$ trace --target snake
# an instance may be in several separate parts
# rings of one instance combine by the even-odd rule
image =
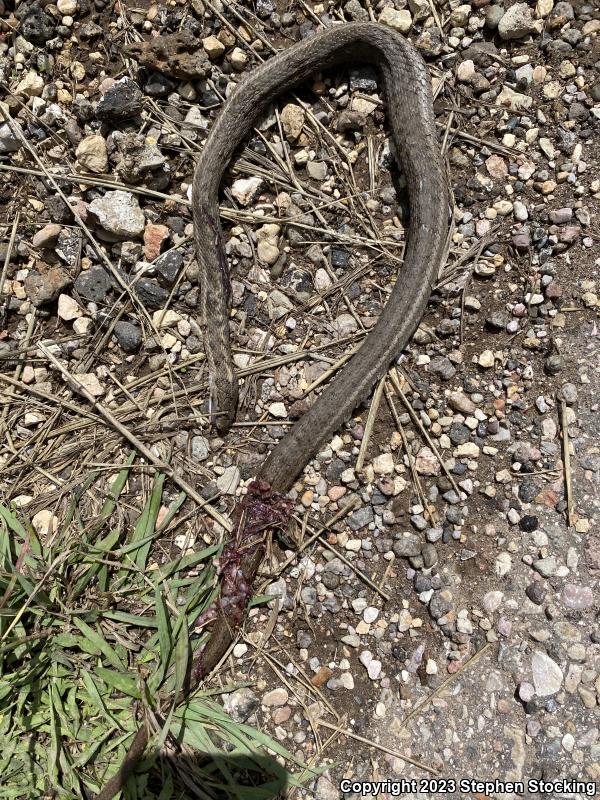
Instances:
[[[410,41],[389,27],[379,23],[355,22],[332,26],[274,55],[254,69],[229,95],[206,140],[196,164],[192,184],[192,210],[200,286],[200,313],[203,320],[205,347],[210,384],[211,410],[219,433],[226,433],[236,418],[239,392],[229,333],[231,296],[229,272],[219,217],[219,190],[224,172],[238,148],[275,98],[300,84],[318,71],[353,61],[375,65],[382,75],[391,135],[408,190],[409,220],[403,261],[392,290],[375,326],[370,330],[357,352],[271,451],[258,470],[257,476],[278,492],[287,492],[309,461],[367,399],[375,383],[385,375],[392,362],[400,355],[420,322],[444,259],[449,220],[449,196],[445,165],[437,137],[429,72],[420,54]]]
[[[444,162],[437,138],[429,73],[420,54],[407,39],[383,24],[355,22],[333,26],[283,50],[254,69],[229,95],[205,142],[195,166],[192,184],[192,212],[200,285],[200,305],[209,375],[211,409],[218,432],[225,435],[236,418],[239,393],[229,334],[231,286],[219,215],[219,192],[223,175],[235,152],[276,97],[292,89],[318,71],[353,61],[375,65],[382,75],[392,139],[408,188],[409,220],[403,262],[390,295],[378,319],[356,353],[263,461],[240,508],[266,509],[265,514],[277,514],[282,498],[310,460],[368,397],[375,383],[382,378],[411,338],[422,317],[445,256],[445,247],[449,224],[449,196]],[[265,552],[264,542],[258,540],[251,546],[230,553],[235,581],[245,597],[231,607],[219,603],[207,644],[193,660],[191,681],[175,701],[181,704],[225,654],[240,623],[244,603]],[[109,800],[120,791],[141,758],[150,737],[150,727],[142,722],[117,771],[107,782],[95,800]]]

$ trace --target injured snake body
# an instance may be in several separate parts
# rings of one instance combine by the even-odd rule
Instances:
[[[311,407],[271,451],[234,514],[234,535],[223,552],[221,563],[221,598],[212,609],[209,641],[194,658],[189,677],[175,704],[185,701],[226,652],[240,624],[265,548],[265,538],[257,535],[261,530],[280,526],[288,502],[282,496],[316,452],[345,423],[404,348],[419,323],[442,263],[448,228],[448,193],[443,159],[437,142],[429,76],[423,61],[410,42],[386,26],[370,23],[351,23],[332,27],[284,50],[256,68],[229,96],[203,147],[194,172],[192,192],[192,209],[200,282],[200,305],[205,328],[205,346],[211,383],[212,400],[218,429],[224,434],[235,419],[238,391],[229,338],[230,282],[219,217],[218,196],[222,176],[239,145],[273,100],[323,68],[354,62],[371,63],[379,69],[383,78],[388,117],[396,152],[407,182],[410,217],[403,263],[390,296],[375,327],[369,333],[358,351]],[[143,722],[119,768],[97,796],[97,800],[110,800],[122,787],[143,754],[150,735],[149,725]],[[223,597],[227,583],[234,585],[229,598]]]

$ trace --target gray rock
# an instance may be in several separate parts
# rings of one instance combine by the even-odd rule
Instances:
[[[497,29],[500,21],[503,17],[505,13],[505,9],[499,5],[489,5],[485,12],[485,24],[488,29],[493,30]]]
[[[140,346],[142,337],[140,328],[135,324],[125,321],[119,321],[115,324],[114,331],[114,335],[117,341],[124,351],[131,353],[136,351]]]
[[[373,508],[369,505],[364,505],[351,514],[348,520],[348,525],[352,531],[357,531],[369,524],[373,521]]]
[[[418,556],[421,552],[421,543],[419,537],[413,535],[409,535],[395,541],[392,548],[395,555],[398,557],[406,558]]]
[[[600,537],[596,536],[589,536],[587,540],[585,552],[586,556],[586,562],[589,569],[597,571],[600,571]]]
[[[21,36],[27,41],[39,46],[45,45],[47,41],[53,38],[55,29],[55,23],[52,17],[45,13],[37,3],[23,3],[17,12],[16,16],[22,20],[20,31]]]
[[[143,96],[140,88],[137,83],[128,77],[124,77],[112,85],[102,96],[96,106],[95,112],[98,119],[111,122],[116,122],[132,118],[139,115],[142,109]]]
[[[61,230],[59,234],[55,252],[64,263],[74,268],[77,266],[81,251],[82,233],[80,229],[76,228],[69,228]]]
[[[497,331],[503,331],[506,327],[508,320],[508,316],[504,312],[498,311],[489,315],[486,320],[486,326],[492,330]]]
[[[584,470],[589,470],[593,472],[600,472],[600,455],[592,453],[581,456],[580,462],[581,466]]]
[[[446,492],[441,496],[444,500],[452,505],[454,505],[460,502],[460,497],[454,489],[450,489],[450,490]]]
[[[236,690],[228,695],[225,699],[223,704],[226,712],[230,715],[235,722],[242,723],[246,722],[249,718],[259,706],[259,700],[251,689],[247,687]]]
[[[260,19],[267,20],[276,10],[276,6],[273,0],[257,0],[256,5],[256,12]]]
[[[497,590],[493,590],[486,593],[483,598],[482,603],[484,610],[489,614],[495,613],[501,606],[504,596],[502,592]]]
[[[312,178],[319,181],[324,181],[327,176],[327,166],[325,162],[319,161],[311,161],[307,163],[306,168],[308,175]]]
[[[135,42],[125,45],[124,49],[126,53],[133,57],[142,65],[170,77],[182,80],[193,80],[205,78],[210,74],[210,61],[204,48],[189,27],[185,27],[172,33],[167,33],[154,37],[147,41]]]
[[[127,145],[123,145],[123,157],[117,168],[119,172],[124,178],[133,180],[137,184],[148,173],[160,169],[168,160],[157,145],[153,144],[142,144],[128,140]]]
[[[571,221],[573,214],[572,208],[560,208],[549,212],[549,217],[550,221],[554,224],[560,225],[565,224]]]
[[[438,527],[436,528],[428,528],[426,532],[426,538],[428,542],[433,543],[437,542],[442,538],[443,534],[443,529]]]
[[[20,124],[17,120],[10,119],[5,123],[0,126],[0,154],[4,154],[17,151],[22,145],[22,141],[18,133],[24,133]]]
[[[449,359],[444,356],[437,356],[432,358],[429,365],[429,370],[438,377],[444,380],[450,380],[456,373],[456,369],[449,360]]]
[[[103,33],[103,28],[90,20],[81,25],[78,30],[78,35],[84,40],[88,40],[93,39],[97,37]]]
[[[567,383],[563,385],[561,392],[562,397],[568,405],[574,405],[577,401],[578,396],[577,387],[572,383]]]
[[[544,578],[548,578],[555,574],[557,565],[555,556],[547,556],[547,557],[535,560],[532,565],[533,569]]]
[[[578,102],[575,102],[570,105],[568,115],[568,119],[574,121],[582,122],[588,119],[590,113],[588,108],[582,103]]]
[[[559,354],[551,354],[546,360],[544,364],[545,371],[550,375],[557,375],[563,370],[565,365],[563,357]]]
[[[522,201],[516,200],[513,206],[513,211],[515,219],[520,222],[524,222],[528,220],[529,216],[528,212],[527,207]]]
[[[113,284],[112,278],[106,270],[100,266],[94,266],[87,270],[80,273],[75,282],[74,287],[77,292],[85,299],[97,303],[103,303]]]
[[[349,133],[362,130],[366,123],[367,119],[366,115],[360,112],[351,110],[344,110],[339,115],[336,126],[338,131],[341,133]]]
[[[427,57],[434,58],[441,54],[443,44],[442,35],[436,26],[424,29],[418,37],[415,43],[418,49]]]
[[[172,249],[158,257],[154,263],[154,267],[159,276],[163,279],[164,283],[170,286],[174,284],[176,280],[183,263],[183,256],[179,250]]]
[[[516,249],[522,252],[526,251],[531,245],[531,238],[529,232],[525,231],[515,234],[512,238],[512,243]]]
[[[234,495],[240,482],[240,472],[237,466],[232,465],[232,466],[225,468],[223,474],[218,477],[216,481],[219,491],[228,495]]]
[[[73,220],[73,214],[69,205],[58,195],[52,195],[46,199],[45,204],[49,218],[52,222],[62,224],[70,224]]]
[[[334,784],[326,775],[321,775],[316,782],[316,788],[315,797],[317,797],[321,800],[338,800],[340,795],[338,785]]]
[[[358,0],[349,0],[344,4],[344,9],[350,18],[354,21],[368,21],[369,17],[367,11]]]
[[[354,317],[348,313],[342,313],[336,317],[333,323],[336,330],[341,337],[348,336],[355,332],[358,326]]]
[[[123,239],[134,238],[142,234],[145,226],[145,217],[136,197],[131,193],[120,190],[107,191],[104,196],[93,200],[89,206],[89,211],[96,219],[101,228],[116,239]]]
[[[566,130],[560,127],[556,128],[556,133],[558,140],[558,146],[562,153],[566,155],[571,155],[577,143],[578,138],[574,132],[570,130]]]
[[[334,484],[339,482],[342,474],[345,470],[347,466],[343,460],[339,458],[334,458],[328,465],[326,469],[325,474],[327,481]]]
[[[518,495],[520,500],[525,503],[531,503],[540,492],[539,486],[530,480],[526,480],[521,483],[518,491]]]
[[[518,689],[519,697],[523,702],[528,702],[534,699],[535,693],[535,687],[531,683],[523,681],[525,682],[521,682]]]
[[[452,609],[452,602],[450,593],[446,591],[438,591],[433,594],[429,604],[429,613],[434,620],[438,620],[446,614]]]
[[[152,71],[144,83],[144,93],[150,97],[162,97],[175,90],[176,85],[175,82],[165,75]]]
[[[533,66],[530,64],[525,64],[518,68],[515,72],[517,82],[529,87],[532,82],[533,78]]]
[[[308,648],[312,644],[313,638],[311,632],[307,630],[298,630],[296,633],[296,643],[298,648]]]
[[[555,694],[560,690],[563,680],[563,673],[559,666],[547,654],[542,651],[537,651],[533,653],[531,665],[532,669],[533,682],[537,697],[546,697]]]
[[[527,596],[533,603],[537,605],[541,605],[544,601],[546,596],[546,591],[544,586],[542,582],[538,581],[535,581],[528,585],[525,591]]]
[[[311,586],[305,586],[301,591],[301,599],[305,604],[310,606],[314,605],[317,601],[317,593],[315,587]]]
[[[410,519],[411,523],[415,528],[416,530],[421,531],[425,530],[427,526],[427,522],[423,515],[419,514],[417,515],[411,515]]]
[[[438,559],[438,554],[436,549],[432,543],[426,543],[423,547],[421,553],[423,560],[424,566],[427,568],[431,568],[437,563]]]
[[[194,461],[198,462],[206,460],[210,453],[210,448],[208,440],[204,436],[197,435],[192,438],[191,445],[191,456]]]
[[[565,24],[573,20],[575,16],[573,6],[568,2],[561,1],[556,4],[549,16],[549,23],[552,28],[562,27]]]
[[[71,284],[71,277],[59,267],[52,267],[43,272],[31,272],[25,279],[24,286],[27,296],[34,306],[39,307],[44,305],[57,299],[60,293]]]
[[[368,66],[363,66],[350,69],[350,91],[375,92],[378,88],[377,72],[372,67]]]
[[[334,268],[345,268],[348,264],[349,258],[349,254],[347,250],[335,247],[331,251],[331,263]]]
[[[498,33],[503,40],[511,40],[523,38],[534,30],[534,21],[531,9],[526,3],[516,3],[509,8],[498,22]]]
[[[340,579],[337,575],[330,572],[324,572],[322,578],[322,582],[324,586],[328,589],[333,590],[337,589],[340,583]]]
[[[449,437],[452,443],[456,446],[466,443],[470,439],[471,433],[470,429],[461,423],[453,423],[449,432]]]
[[[463,512],[459,506],[450,506],[445,509],[444,515],[447,521],[452,524],[457,526],[462,524],[463,520]]]
[[[142,278],[133,285],[133,291],[146,308],[154,310],[162,308],[166,305],[170,293],[165,289],[161,287],[152,279]]]

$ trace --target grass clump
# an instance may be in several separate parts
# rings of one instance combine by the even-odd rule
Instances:
[[[233,722],[213,696],[236,687],[197,691],[181,706],[174,705],[194,654],[204,639],[190,636],[190,627],[216,596],[217,582],[213,561],[220,545],[209,546],[173,559],[154,557],[167,530],[172,529],[186,497],[182,492],[165,505],[165,477],[159,474],[149,479],[141,502],[122,497],[136,464],[133,453],[115,476],[94,517],[85,520],[84,501],[92,488],[97,492],[98,473],[92,473],[72,496],[60,523],[42,537],[12,506],[0,504],[0,798],[92,798],[117,768],[144,717],[156,732],[153,748],[126,785],[121,796],[127,800],[173,800],[177,798],[239,798],[259,800],[281,796],[286,783],[298,783],[278,763],[295,761],[283,747],[251,726]]]

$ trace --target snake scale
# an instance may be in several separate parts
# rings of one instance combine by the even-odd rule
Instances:
[[[235,420],[238,391],[229,338],[230,281],[219,218],[218,197],[222,176],[235,152],[272,100],[323,68],[350,62],[368,62],[378,67],[383,77],[389,120],[396,151],[408,184],[410,217],[404,261],[391,294],[377,322],[357,352],[306,413],[277,444],[258,470],[256,485],[277,493],[286,493],[306,464],[347,420],[402,351],[420,321],[443,259],[448,226],[448,192],[442,156],[437,142],[429,76],[421,57],[408,40],[388,28],[374,23],[350,23],[329,28],[282,51],[255,69],[229,96],[204,145],[195,168],[192,191],[192,208],[197,255],[200,272],[200,305],[205,328],[205,345],[211,384],[211,403],[218,430],[224,434]],[[174,702],[182,703],[225,654],[239,623],[241,606],[231,611],[220,605],[206,645],[194,659],[191,681]],[[122,763],[97,796],[97,800],[109,800],[120,791],[143,754],[151,733],[144,721],[137,732]],[[243,553],[237,566],[239,581],[250,591],[265,549],[260,541]]]
[[[411,43],[388,27],[374,23],[351,23],[330,28],[281,52],[256,68],[230,95],[208,137],[196,165],[193,182],[192,205],[197,255],[200,271],[200,304],[205,326],[205,346],[211,380],[212,402],[219,430],[225,432],[235,419],[238,391],[229,338],[229,276],[219,220],[218,195],[221,178],[234,153],[275,97],[289,90],[319,70],[341,63],[368,62],[378,67],[383,77],[389,121],[395,146],[408,186],[410,218],[404,261],[391,294],[374,328],[370,331],[358,352],[271,452],[257,474],[278,492],[286,492],[307,463],[366,399],[372,388],[402,351],[420,321],[443,258],[448,226],[448,198],[445,168],[437,140],[429,75],[421,57]]]

